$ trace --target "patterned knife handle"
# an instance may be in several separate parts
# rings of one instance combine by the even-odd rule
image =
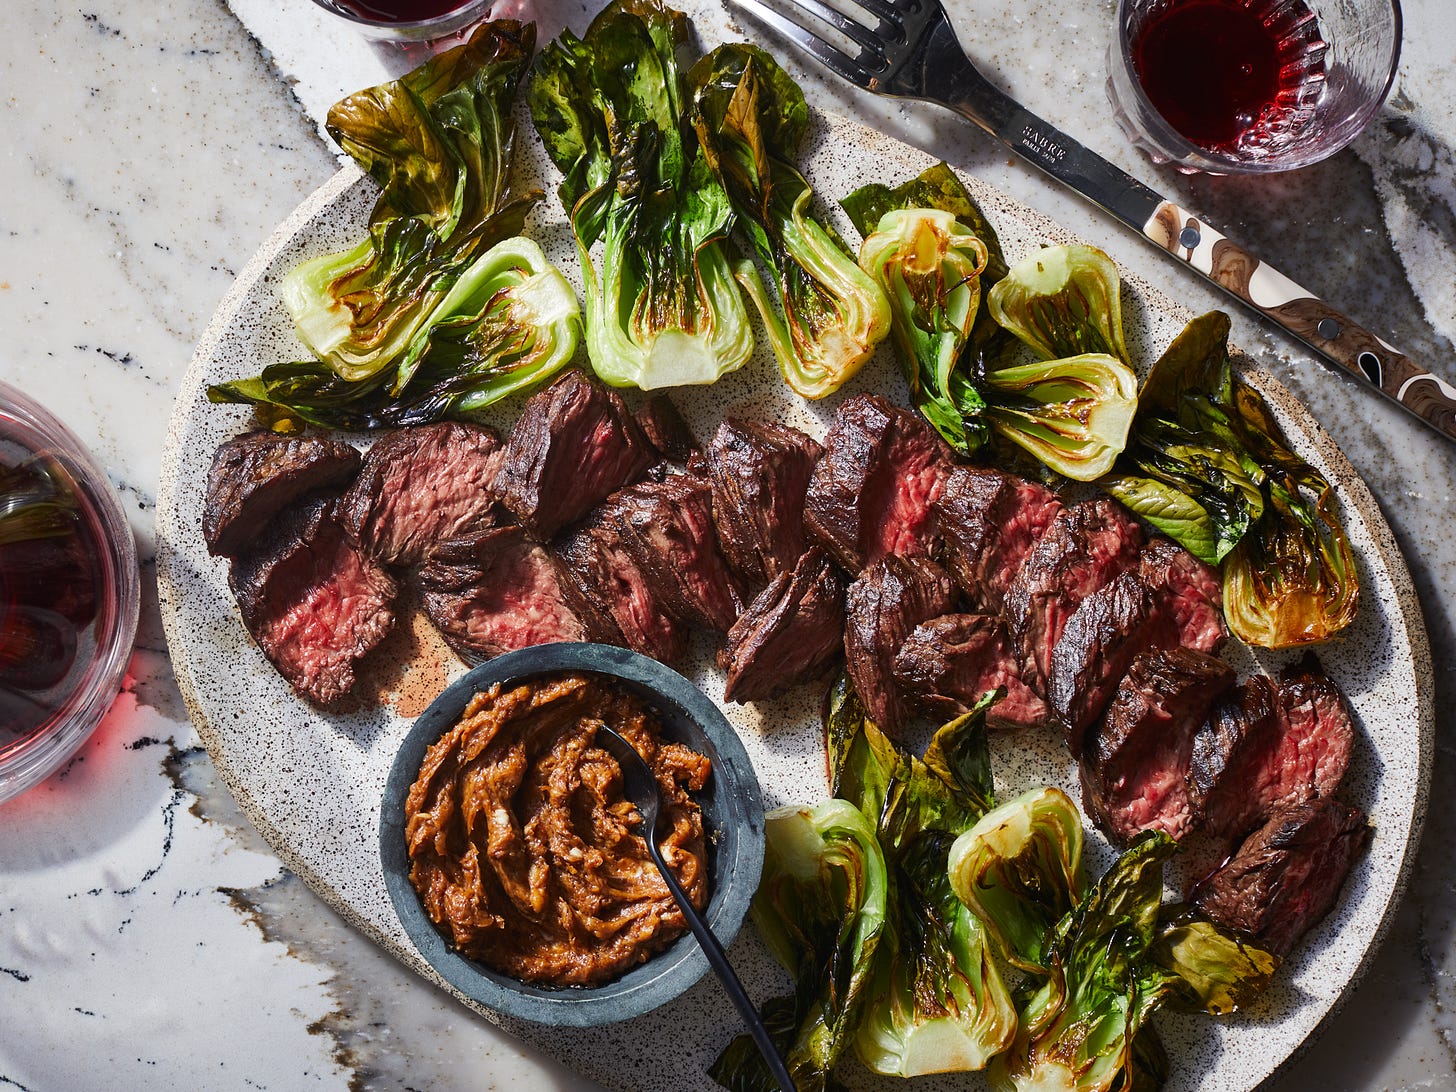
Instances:
[[[1401,353],[1171,201],[1164,201],[1142,228],[1145,236],[1266,316],[1326,358],[1366,382],[1446,436],[1456,440],[1456,387],[1417,365]]]

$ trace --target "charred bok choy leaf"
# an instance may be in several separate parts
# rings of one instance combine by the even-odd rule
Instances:
[[[1137,384],[1123,341],[1120,305],[1120,281],[1115,265],[1102,251],[1078,243],[1046,247],[1008,269],[1007,275],[987,290],[987,307],[996,323],[1030,347],[1040,359],[1037,363],[997,369],[986,380],[1002,397],[992,411],[1001,433],[1053,469],[1074,480],[1091,481],[1107,472],[1124,447],[1137,406]]]
[[[595,372],[608,384],[646,389],[711,382],[746,363],[752,351],[752,330],[725,246],[734,219],[727,195],[711,171],[689,123],[685,83],[675,55],[689,35],[685,16],[655,0],[613,0],[594,18],[582,39],[567,30],[542,52],[527,94],[532,117],[548,155],[565,176],[558,193],[572,225],[585,285],[587,349]],[[591,249],[601,243],[600,267],[593,263]]]
[[[798,990],[792,998],[780,998],[765,1009],[765,1019],[800,1092],[826,1088],[827,1075],[851,1039],[885,921],[887,885],[885,863],[871,821],[845,800],[829,799],[811,808],[789,807],[772,812],[767,819],[764,873],[752,906],[752,919],[775,958],[794,975]],[[727,1088],[748,1092],[778,1088],[749,1035],[737,1038],[709,1071],[711,1076]]]
[[[358,388],[317,363],[278,364],[267,367],[259,378],[220,385],[213,400],[251,401],[263,412],[270,408],[283,417],[295,417],[319,426],[356,430],[414,425],[475,412],[513,393],[534,388],[562,369],[574,355],[579,339],[579,310],[574,291],[534,242],[519,236],[497,244],[465,269],[439,303],[428,322],[414,337],[396,370],[407,377],[398,397],[360,398]]]
[[[805,898],[808,888],[764,881],[754,901],[754,917],[770,947],[796,978],[796,997],[765,1005],[765,1018],[775,1023],[799,1089],[835,1087],[829,1070],[850,1040],[862,1062],[876,1072],[901,1076],[982,1068],[991,1056],[1011,1043],[1016,1011],[987,949],[983,929],[951,891],[945,863],[951,841],[992,806],[992,783],[983,714],[994,695],[935,734],[922,760],[907,753],[869,721],[852,687],[842,676],[831,694],[824,719],[833,799],[815,809],[799,809],[800,820],[770,822],[768,860],[804,859],[807,849],[816,852],[826,875],[841,870],[834,853],[816,848],[806,825],[833,817],[843,830],[858,829],[854,815],[870,834],[873,850],[856,842],[854,857],[879,862],[877,911],[867,918],[869,900],[843,897],[853,886],[843,881],[813,889],[832,893]],[[747,1036],[739,1036],[710,1072],[724,1087],[747,1092],[774,1088]],[[835,962],[824,959],[831,947],[792,935],[811,912],[824,914],[814,935],[837,937]],[[873,944],[845,943],[845,939],[865,935],[867,920],[879,931]],[[765,875],[782,875],[776,864]]]
[[[1121,348],[1120,311],[1092,314],[1082,302],[1117,300],[1116,269],[1108,286],[1104,267],[1084,260],[1079,253],[1058,254],[1060,279],[1025,263],[1007,271],[993,232],[978,211],[971,217],[962,210],[976,207],[957,178],[943,164],[895,191],[876,185],[853,193],[842,203],[865,236],[859,261],[889,297],[897,345],[914,403],[949,444],[962,454],[973,454],[987,444],[993,432],[1020,446],[1056,471],[1076,480],[1092,480],[1106,472],[1123,446],[1136,404],[1136,379]],[[1044,355],[1071,346],[1076,354],[1008,367],[999,311],[981,306],[990,291],[1014,300],[1037,299],[1034,315],[1059,314],[1084,320],[1037,341],[1027,340]],[[1102,332],[1115,331],[1117,356],[1104,351],[1113,342]]]
[[[534,47],[534,26],[503,20],[483,24],[464,45],[441,54],[398,80],[350,95],[331,108],[326,125],[338,144],[381,185],[366,237],[350,250],[305,261],[286,276],[279,290],[300,338],[317,359],[269,366],[256,378],[209,388],[212,401],[252,403],[263,423],[287,431],[303,421],[348,428],[416,422],[490,403],[503,390],[543,381],[571,355],[573,328],[569,323],[546,323],[535,336],[533,351],[521,352],[517,338],[509,338],[501,356],[475,352],[468,372],[452,372],[448,361],[430,356],[427,332],[460,278],[498,242],[518,235],[540,191],[512,195],[509,180],[514,131],[510,108]],[[530,293],[522,292],[523,321],[538,325]],[[449,382],[450,396],[420,390]],[[494,308],[488,325],[498,328],[503,309]],[[498,329],[478,341],[481,350],[499,333]]]
[[[1081,896],[1083,830],[1077,806],[1060,789],[1049,787],[1028,791],[986,813],[971,829],[960,835],[950,849],[948,864],[949,880],[957,896],[985,926],[1004,957],[1015,966],[1035,974],[1047,974],[1045,946],[1048,933]]]
[[[1275,962],[1270,954],[1192,914],[1165,911],[1162,905],[1163,866],[1178,846],[1162,832],[1148,831],[1138,835],[1089,893],[1051,929],[1046,941],[1048,977],[1023,1006],[1013,1047],[993,1062],[988,1073],[993,1088],[1001,1092],[1057,1089],[1069,1092],[1108,1092],[1157,1088],[1166,1073],[1166,1058],[1149,1018],[1169,1001],[1213,1012],[1227,1012],[1257,995],[1267,983]]]
[[[1015,1009],[991,954],[983,926],[956,897],[948,879],[947,861],[952,842],[994,804],[984,716],[999,693],[991,692],[971,711],[938,729],[921,760],[901,749],[867,719],[843,756],[834,794],[855,801],[866,816],[874,816],[889,878],[886,930],[874,956],[873,977],[854,1040],[859,1060],[874,1072],[902,1076],[981,1069],[1010,1043],[1015,1029]]]
[[[766,51],[744,43],[721,46],[697,62],[689,73],[695,128],[710,167],[725,190],[753,250],[771,276],[777,300],[772,302],[751,262],[740,266],[739,279],[760,313],[781,372],[789,386],[805,398],[820,398],[832,393],[857,372],[890,330],[890,310],[883,294],[838,239],[811,213],[812,189],[793,164],[808,124],[808,110],[801,89]]]
[[[1329,639],[1352,621],[1358,608],[1359,582],[1352,549],[1334,508],[1333,490],[1325,478],[1292,451],[1262,397],[1234,374],[1228,348],[1229,319],[1219,311],[1195,318],[1154,365],[1141,391],[1131,442],[1115,471],[1100,483],[1108,492],[1205,561],[1222,564],[1225,615],[1232,631],[1248,644],[1277,648]]]

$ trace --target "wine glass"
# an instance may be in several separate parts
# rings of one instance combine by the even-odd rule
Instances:
[[[1398,0],[1119,0],[1109,59],[1108,94],[1118,121],[1129,137],[1157,163],[1170,163],[1186,173],[1256,173],[1288,170],[1313,164],[1344,148],[1364,129],[1383,103],[1395,79],[1403,21]]]
[[[431,56],[464,41],[477,24],[496,12],[500,0],[313,0],[318,6],[348,22],[375,47],[384,59],[403,62],[405,68],[413,67]]]

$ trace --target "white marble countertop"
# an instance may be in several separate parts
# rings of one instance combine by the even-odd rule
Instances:
[[[144,556],[144,618],[124,691],[96,735],[62,772],[0,812],[0,1089],[552,1088],[573,1091],[593,1087],[526,1050],[413,975],[343,924],[274,858],[222,789],[182,705],[170,670],[156,605],[152,515],[167,414],[196,339],[238,270],[286,213],[337,168],[315,121],[334,99],[383,75],[380,57],[304,0],[193,0],[183,5],[87,0],[80,5],[12,5],[0,54],[0,375],[51,407],[88,443],[120,491]],[[1456,380],[1456,82],[1450,77],[1456,13],[1446,0],[1407,0],[1402,75],[1382,116],[1352,148],[1322,165],[1276,179],[1182,178],[1142,161],[1109,122],[1101,82],[1112,0],[956,0],[951,7],[965,43],[1009,92],[1098,151],[1155,184],[1409,353]],[[1437,736],[1432,808],[1406,899],[1369,975],[1311,1050],[1279,1079],[1278,1089],[1456,1088],[1456,817],[1445,805],[1456,796],[1456,549],[1448,522],[1456,447],[1326,368],[1244,312],[1233,311],[1236,338],[1307,402],[1369,482],[1405,551],[1424,607],[1436,665]],[[1021,197],[1198,310],[1229,305],[1193,278],[945,113],[862,98],[786,57],[816,104],[862,116]],[[581,31],[590,13],[578,0],[533,10],[548,37],[566,22]],[[717,0],[685,4],[713,38],[735,33]]]

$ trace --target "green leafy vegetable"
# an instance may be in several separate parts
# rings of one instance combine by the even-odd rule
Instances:
[[[1007,274],[987,293],[987,305],[994,320],[1033,349],[1040,358],[1048,360],[1092,354],[1113,356],[1124,364],[1130,364],[1123,337],[1120,303],[1120,281],[1115,264],[1102,250],[1081,243],[1045,247],[1010,268]]]
[[[953,173],[943,165],[894,191],[875,185],[854,192],[842,203],[864,231],[872,215],[879,215],[861,247],[860,262],[889,297],[897,345],[914,404],[947,442],[963,455],[974,454],[988,443],[993,432],[1022,447],[1056,471],[1077,480],[1093,480],[1106,472],[1122,449],[1136,406],[1136,377],[1123,360],[1119,312],[1086,319],[1091,330],[1116,330],[1116,355],[1084,348],[1040,364],[1004,366],[1006,335],[980,303],[993,294],[1018,300],[1029,289],[1008,273],[994,235]],[[1078,310],[1065,300],[1105,301],[1106,285],[1083,285],[1092,275],[1065,258],[1066,277],[1057,294],[1039,299],[1032,311],[1039,316],[1061,301],[1069,314]],[[1042,339],[1043,346],[1111,344],[1106,338],[1079,331]],[[1112,270],[1111,299],[1117,300],[1116,270]],[[930,200],[929,208],[896,203]]]
[[[1049,787],[1029,791],[987,813],[971,829],[960,835],[950,850],[948,862],[949,878],[957,897],[983,922],[1002,955],[1013,965],[1037,974],[1047,974],[1045,943],[1050,928],[1066,914],[1081,895],[1083,879],[1081,857],[1083,834],[1080,814],[1075,804],[1059,789]]]
[[[254,403],[261,415],[274,410],[280,418],[296,417],[319,426],[356,430],[383,426],[398,427],[472,413],[516,392],[537,387],[565,367],[575,352],[579,338],[579,310],[574,291],[534,242],[521,237],[500,242],[465,269],[409,345],[397,368],[407,384],[399,397],[388,397],[380,385],[371,385],[372,398],[319,362],[270,365],[258,378],[217,385],[208,392],[211,400]]]
[[[989,425],[984,416],[986,397],[968,379],[962,367],[964,352],[980,309],[981,293],[980,277],[989,256],[985,244],[950,213],[939,209],[896,209],[885,214],[861,247],[860,263],[889,297],[897,346],[914,405],[951,445],[965,455],[981,449],[989,439]]]
[[[994,429],[1056,471],[1074,480],[1091,481],[1106,473],[1123,449],[1136,407],[1136,375],[1113,355],[1089,354],[1004,368],[985,374],[987,413]]]
[[[890,310],[882,294],[832,232],[810,213],[812,189],[793,163],[803,139],[809,113],[801,89],[765,51],[747,44],[720,46],[696,63],[689,74],[695,129],[714,175],[723,186],[756,255],[771,274],[777,301],[772,303],[751,265],[740,267],[740,279],[763,318],[782,375],[795,391],[810,399],[831,394],[858,371],[890,329]]]
[[[1265,473],[1265,504],[1262,516],[1223,562],[1223,592],[1226,618],[1232,632],[1247,643],[1274,649],[1328,640],[1355,620],[1359,601],[1359,579],[1353,551],[1335,509],[1333,488],[1320,473],[1291,451],[1261,396],[1240,382],[1233,391],[1242,438]]]
[[[1195,318],[1154,365],[1141,393],[1130,445],[1116,472],[1101,481],[1106,490],[1206,562],[1222,562],[1225,615],[1234,633],[1249,644],[1277,648],[1328,639],[1352,622],[1358,608],[1359,586],[1353,552],[1334,508],[1333,491],[1326,479],[1292,451],[1263,399],[1234,374],[1228,350],[1229,319],[1219,311]]]
[[[945,862],[952,841],[993,805],[990,757],[983,716],[996,693],[936,732],[921,759],[902,749],[869,721],[846,678],[840,677],[825,707],[825,730],[834,798],[813,809],[784,809],[768,825],[770,863],[753,905],[754,919],[774,955],[795,974],[796,996],[764,1007],[775,1021],[796,1083],[802,1089],[833,1087],[828,1071],[851,1037],[860,1060],[879,1073],[905,1075],[981,1068],[1012,1040],[1016,1012],[987,947],[984,930],[951,890]],[[755,1092],[775,1087],[745,1035],[727,1049],[709,1073],[726,1088]],[[878,879],[859,896],[850,878],[865,868]],[[838,846],[825,832],[840,833]],[[872,926],[875,942],[864,942]]]
[[[1278,958],[1248,937],[1216,924],[1191,907],[1175,907],[1166,911],[1151,955],[1159,965],[1179,979],[1173,999],[1180,1007],[1217,1016],[1229,1015],[1245,1007],[1263,992],[1279,964]]]
[[[469,377],[458,377],[449,396],[419,390],[424,374],[432,388],[451,379],[440,361],[429,361],[417,347],[462,276],[497,243],[520,234],[527,212],[543,196],[538,190],[512,195],[509,180],[514,131],[510,108],[534,47],[534,26],[502,20],[483,24],[464,45],[441,54],[400,79],[349,96],[334,105],[326,121],[330,134],[380,186],[366,237],[349,250],[304,261],[285,277],[279,289],[299,337],[317,359],[269,366],[260,376],[209,388],[211,401],[252,403],[264,424],[288,432],[306,421],[342,427],[361,427],[419,421],[488,404],[501,368],[476,357]],[[507,350],[504,367],[516,374],[511,390],[521,385],[515,350]],[[550,371],[540,368],[533,377],[544,380]]]
[[[783,808],[767,817],[764,873],[752,906],[752,918],[773,955],[796,978],[797,994],[766,1007],[766,1021],[772,1013],[776,1040],[799,1090],[825,1089],[827,1074],[851,1039],[886,918],[887,878],[885,864],[872,824],[855,806],[843,800],[829,799],[812,808]],[[777,1088],[749,1036],[737,1038],[709,1072],[714,1079],[730,1089],[769,1090]]]
[[[1107,491],[1208,564],[1216,564],[1228,554],[1263,512],[1263,472],[1238,441],[1231,413],[1234,381],[1227,351],[1228,317],[1218,311],[1193,320],[1155,363],[1139,395],[1139,408],[1127,453],[1117,471],[1101,482]]]
[[[1162,865],[1176,851],[1176,844],[1160,832],[1146,832],[1138,837],[1078,905],[1054,927],[1047,943],[1050,976],[1024,1006],[1014,1046],[990,1066],[991,1087],[1001,1090],[1060,1089],[1090,1092],[1127,1088],[1133,1083],[1134,1045],[1153,1012],[1171,990],[1174,979],[1148,956],[1155,938],[1162,890]]]
[[[856,1054],[874,1072],[903,1076],[979,1069],[1011,1042],[1016,1013],[987,947],[984,929],[956,897],[947,876],[947,855],[956,836],[992,806],[990,761],[984,721],[985,711],[999,694],[991,692],[971,711],[938,729],[921,760],[902,750],[867,719],[843,755],[834,789],[876,821],[890,879],[887,928],[874,959],[873,981],[855,1039]]]
[[[606,383],[645,389],[709,383],[746,363],[752,351],[752,332],[725,245],[734,218],[728,197],[710,168],[687,118],[684,81],[675,56],[688,37],[686,17],[655,0],[614,0],[595,17],[582,39],[567,31],[542,52],[528,94],[532,117],[548,154],[565,176],[558,193],[570,219],[585,283],[587,349],[594,369]],[[601,266],[594,265],[590,251],[601,243]]]
[[[1194,910],[1162,907],[1163,865],[1177,851],[1176,843],[1159,831],[1140,833],[1085,897],[1052,928],[1046,937],[1047,979],[1023,1007],[1014,1047],[990,1066],[991,1084],[998,1092],[1052,1089],[1091,1092],[1157,1088],[1166,1074],[1166,1057],[1149,1021],[1159,1006],[1171,1002],[1221,1015],[1245,1005],[1265,988],[1276,964],[1274,957],[1251,941],[1213,925]]]

